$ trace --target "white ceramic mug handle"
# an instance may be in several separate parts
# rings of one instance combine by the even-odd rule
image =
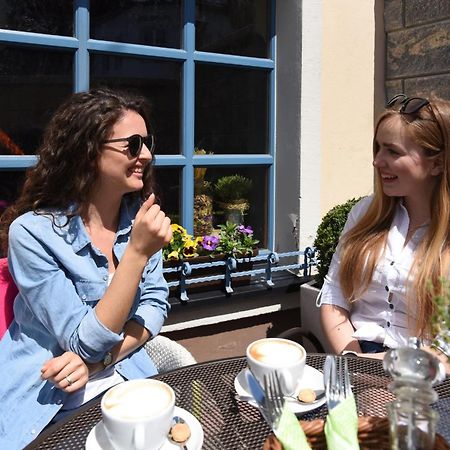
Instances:
[[[293,395],[296,387],[296,384],[294,379],[292,375],[288,372],[279,372],[280,375],[283,393],[286,395]]]
[[[145,448],[145,429],[143,425],[141,424],[136,424],[136,425],[133,432],[133,439],[134,449],[137,450],[144,450]]]

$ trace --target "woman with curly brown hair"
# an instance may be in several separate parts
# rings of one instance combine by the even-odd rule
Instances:
[[[442,289],[440,279],[449,275],[450,257],[450,102],[420,98],[408,98],[400,93],[392,99],[376,125],[373,149],[373,164],[375,168],[375,193],[356,204],[351,211],[325,281],[321,297],[321,316],[323,328],[335,352],[346,351],[372,353],[374,357],[383,357],[385,349],[406,345],[409,336],[419,336],[427,348],[446,363],[449,350],[444,343],[433,348],[429,346],[432,339],[430,322],[435,309],[432,297]]]
[[[159,331],[168,312],[167,285],[162,275],[161,249],[171,238],[170,221],[156,203],[152,188],[151,166],[154,144],[147,105],[143,98],[104,89],[75,94],[57,110],[45,131],[36,167],[30,170],[19,199],[2,217],[1,231],[3,249],[7,247],[9,268],[19,291],[14,303],[14,320],[0,342],[0,365],[6,375],[0,384],[0,448],[21,448],[33,439],[56,416],[79,406],[111,386],[127,379],[149,377],[157,372],[142,345]]]

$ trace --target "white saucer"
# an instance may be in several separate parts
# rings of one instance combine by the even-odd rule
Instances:
[[[311,366],[305,365],[303,377],[299,381],[296,393],[297,394],[301,389],[310,388],[314,390],[324,390],[323,375],[321,372]],[[325,403],[326,400],[324,396],[323,398],[312,404],[302,404],[298,402],[287,402],[288,405],[295,414],[303,414],[319,407]],[[234,386],[238,395],[248,396],[251,395],[246,379],[245,374],[246,368],[239,372],[234,381]],[[248,403],[256,407],[258,406],[254,400],[250,400]]]
[[[203,442],[204,436],[203,430],[200,423],[192,414],[180,407],[175,407],[174,414],[183,418],[189,426],[191,431],[191,436],[186,444],[190,450],[201,450]],[[93,428],[88,435],[85,446],[86,450],[111,450],[111,444],[106,435],[102,420],[100,420]],[[179,450],[180,446],[171,443],[168,439],[159,450]]]

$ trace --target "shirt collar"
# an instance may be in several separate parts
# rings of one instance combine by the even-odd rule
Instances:
[[[91,245],[91,239],[87,233],[81,217],[78,215],[73,216],[69,221],[68,224],[66,223],[68,219],[66,214],[59,214],[55,220],[56,224],[67,230],[66,238],[70,243],[75,253],[77,253],[82,249],[88,245]],[[139,203],[135,201],[131,201],[125,197],[122,201],[119,216],[119,224],[116,236],[123,235],[129,233],[134,222],[134,217]],[[73,204],[68,208],[68,212],[74,211],[77,206]]]

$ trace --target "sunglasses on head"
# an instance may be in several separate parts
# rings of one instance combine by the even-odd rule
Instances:
[[[429,101],[425,98],[415,97],[409,98],[404,94],[397,94],[390,100],[386,103],[386,108],[390,108],[399,107],[398,111],[403,114],[414,114],[424,107],[429,105]]]
[[[105,145],[107,143],[123,142],[124,141],[128,142],[127,149],[129,153],[133,158],[138,157],[142,149],[144,143],[149,150],[153,155],[154,149],[154,135],[150,134],[144,137],[138,134],[136,134],[126,138],[120,138],[104,141]]]

